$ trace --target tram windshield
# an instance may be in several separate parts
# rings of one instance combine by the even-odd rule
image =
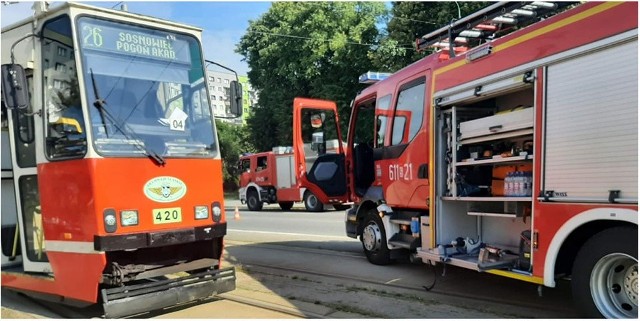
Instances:
[[[78,20],[79,40],[83,66],[84,84],[87,97],[94,148],[102,156],[131,156],[152,153],[161,157],[214,157],[217,153],[213,120],[207,94],[202,63],[201,48],[196,38],[184,34],[81,16]]]

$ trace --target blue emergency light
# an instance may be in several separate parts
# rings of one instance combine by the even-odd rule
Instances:
[[[359,77],[359,83],[368,84],[372,84],[374,83],[385,79],[391,75],[391,73],[375,72],[371,72],[371,71],[364,74]]]

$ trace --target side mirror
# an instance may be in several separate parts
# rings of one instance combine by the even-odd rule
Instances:
[[[324,155],[326,152],[326,146],[324,138],[324,133],[322,132],[317,132],[312,134],[311,150],[319,152],[318,153],[318,155]]]
[[[27,109],[29,106],[29,96],[26,76],[23,67],[18,64],[4,64],[1,66],[2,88],[2,99],[5,105],[9,109]]]
[[[312,128],[321,128],[325,119],[325,117],[324,113],[320,114],[313,114],[310,119]]]
[[[239,117],[242,115],[243,109],[242,85],[237,81],[230,81],[230,112],[237,117]]]

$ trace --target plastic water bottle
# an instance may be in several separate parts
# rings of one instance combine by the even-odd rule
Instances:
[[[518,174],[517,196],[521,197],[524,196],[525,196],[525,177],[524,172],[520,171],[519,170]]]
[[[527,171],[526,173],[525,171],[525,196],[531,196],[532,194],[532,173],[531,171]]]
[[[517,197],[520,196],[521,196],[522,188],[522,175],[520,171],[516,171],[514,175],[514,179],[513,196]]]
[[[513,192],[513,172],[508,172],[504,180],[504,195],[508,197],[512,196]]]

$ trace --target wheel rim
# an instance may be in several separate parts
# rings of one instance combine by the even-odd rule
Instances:
[[[373,252],[379,250],[381,246],[381,231],[378,225],[374,222],[370,222],[363,230],[362,241],[364,246],[366,250]]]
[[[251,196],[250,194],[248,201],[248,205],[253,208],[255,208],[257,204],[257,200],[255,196],[252,194]]]
[[[318,200],[315,195],[311,194],[310,193],[307,199],[307,203],[310,209],[311,208],[316,208],[318,203]]]
[[[591,274],[590,283],[590,287],[593,299],[596,306],[602,315],[607,318],[637,318],[638,314],[637,300],[638,296],[638,268],[637,259],[622,253],[612,253],[600,259],[595,265]]]

